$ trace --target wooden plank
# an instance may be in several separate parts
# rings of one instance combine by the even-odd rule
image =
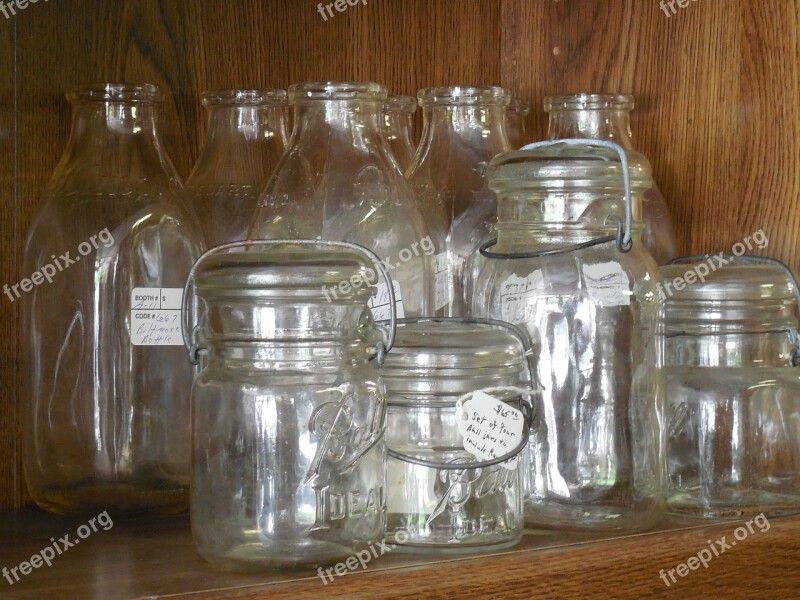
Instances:
[[[0,594],[9,600],[56,597],[95,600],[170,597],[204,600],[267,598],[319,599],[339,598],[374,600],[394,598],[555,598],[646,598],[670,592],[690,597],[794,598],[800,588],[800,517],[754,521],[749,532],[744,521],[708,524],[698,520],[665,522],[666,530],[600,541],[584,534],[527,532],[519,546],[503,551],[470,556],[412,555],[391,551],[324,584],[315,569],[298,569],[246,575],[215,572],[194,551],[187,518],[130,521],[98,519],[97,531],[79,541],[78,528],[88,521],[64,520],[29,510],[16,513],[0,513],[0,565],[11,569],[67,534],[69,542],[80,541],[54,558],[51,567],[45,565],[14,582],[12,586],[0,576]],[[706,565],[683,573],[674,569],[705,549]],[[663,569],[669,587],[659,575]],[[710,539],[719,555],[709,548]]]
[[[761,2],[692,2],[667,17],[656,2],[625,0],[564,0],[557,2],[530,0],[503,0],[503,83],[522,96],[533,100],[532,130],[541,138],[545,137],[547,117],[540,105],[546,94],[600,91],[634,93],[638,105],[632,117],[636,145],[654,164],[655,176],[675,216],[680,248],[685,253],[731,250],[733,244],[763,227],[771,242],[765,253],[785,260],[795,269],[800,268],[800,170],[798,57],[800,5],[796,0],[765,0]]]

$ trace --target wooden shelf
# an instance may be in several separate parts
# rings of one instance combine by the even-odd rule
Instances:
[[[774,519],[737,542],[733,534],[743,521],[715,523],[669,520],[653,532],[613,538],[561,533],[527,532],[519,546],[489,555],[427,556],[392,553],[325,585],[313,570],[292,570],[258,576],[216,573],[194,552],[187,516],[169,519],[116,521],[109,530],[99,530],[54,558],[50,567],[44,564],[12,585],[0,577],[0,597],[7,600],[36,599],[127,600],[137,598],[174,598],[217,599],[289,598],[293,600],[328,598],[467,598],[646,598],[671,592],[685,597],[800,598],[800,517]],[[30,509],[0,512],[0,567],[13,568],[67,533],[71,542],[78,540],[78,528],[87,521],[61,519]],[[724,536],[729,548],[696,569],[666,586],[658,572],[673,569]]]

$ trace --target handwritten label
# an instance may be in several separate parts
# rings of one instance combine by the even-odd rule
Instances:
[[[445,251],[435,255],[433,260],[434,274],[435,310],[445,307],[450,303],[453,293],[449,275],[448,262],[448,252]]]
[[[541,270],[537,270],[524,277],[520,277],[513,274],[503,281],[500,288],[500,303],[501,313],[504,321],[514,324],[524,324],[528,319],[528,306],[533,304],[531,300],[543,296],[545,284],[543,275]]]
[[[134,288],[131,293],[130,335],[132,344],[138,346],[166,346],[183,345],[181,325],[181,308],[183,296],[183,288]]]
[[[522,439],[524,417],[521,411],[483,392],[477,391],[457,408],[457,418],[458,428],[463,440],[464,449],[481,460],[491,460],[507,454],[519,446]],[[515,469],[519,459],[519,455],[500,464],[507,469]]]
[[[370,299],[369,304],[375,321],[391,319],[390,300],[387,283],[381,282],[376,285],[378,291],[376,295]],[[396,317],[401,318],[405,317],[400,286],[398,280],[392,280],[393,288],[395,296],[395,303]]]
[[[606,262],[592,265],[581,265],[589,297],[593,301],[602,306],[610,306],[630,305],[630,278],[618,262]]]

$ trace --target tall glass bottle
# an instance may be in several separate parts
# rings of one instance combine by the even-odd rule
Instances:
[[[185,357],[179,318],[185,278],[202,248],[194,214],[189,210],[179,177],[162,147],[157,132],[157,109],[163,94],[153,85],[99,84],[72,88],[67,96],[73,106],[72,132],[67,147],[48,185],[45,202],[28,233],[22,272],[33,275],[20,283],[24,294],[23,325],[27,383],[22,402],[24,462],[29,492],[39,507],[61,514],[96,514],[104,509],[115,515],[143,513],[175,513],[187,509],[190,459],[189,398],[193,372]]]
[[[519,98],[513,97],[506,108],[505,115],[505,123],[507,138],[512,149],[518,149],[530,141],[527,130],[527,119],[530,113],[530,105]]]
[[[630,113],[634,106],[634,96],[623,94],[580,94],[545,97],[544,108],[549,114],[548,139],[585,138],[608,140],[618,144],[627,150],[634,150],[630,125]],[[654,181],[652,188],[644,194],[642,209],[644,228],[642,235],[643,243],[659,265],[663,265],[677,255],[675,235],[672,219],[663,196]]]
[[[413,120],[417,107],[417,102],[413,97],[400,95],[390,95],[384,105],[383,110],[384,128],[390,148],[402,171],[405,174],[413,161],[416,150],[413,131]]]
[[[279,89],[262,89],[258,90],[225,90],[204,92],[202,102],[208,113],[206,139],[201,153],[186,183],[186,188],[198,217],[207,245],[212,246],[245,239],[256,208],[258,199],[284,152],[287,141],[287,120],[288,108],[286,91]]]
[[[387,91],[382,85],[367,82],[341,83],[324,82],[292,85],[289,90],[289,99],[294,108],[295,124],[289,146],[260,200],[249,234],[249,239],[319,239],[357,243],[375,252],[389,268],[395,292],[397,316],[421,316],[427,312],[432,294],[431,273],[433,245],[415,203],[413,191],[401,173],[381,128],[382,110]],[[389,318],[388,291],[380,282],[377,296],[369,302],[376,319]],[[342,281],[341,293],[347,293],[350,284]]]
[[[496,209],[496,196],[487,186],[484,174],[486,166],[495,155],[511,150],[504,129],[504,110],[510,99],[509,91],[498,87],[447,87],[422,89],[417,96],[423,111],[424,122],[421,142],[409,175],[422,213],[436,248],[434,264],[435,294],[433,311],[436,316],[464,316],[464,275],[467,262],[484,240],[490,237]]]

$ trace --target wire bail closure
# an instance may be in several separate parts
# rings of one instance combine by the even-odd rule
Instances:
[[[528,378],[529,389],[512,386],[501,386],[486,388],[469,392],[459,397],[455,404],[456,410],[460,410],[463,402],[479,391],[487,393],[502,391],[510,391],[520,394],[520,410],[523,415],[523,429],[520,442],[517,446],[502,456],[492,459],[480,461],[449,463],[422,459],[402,453],[387,447],[387,454],[391,457],[404,462],[430,468],[445,470],[459,470],[483,468],[494,466],[512,459],[520,454],[528,443],[530,432],[536,413],[532,397],[540,391],[539,386],[535,384],[535,378],[528,358],[531,352],[531,344],[526,333],[516,325],[495,319],[463,318],[423,318],[404,318],[395,320],[397,324],[420,323],[445,323],[443,322],[487,325],[505,329],[512,333],[521,342],[523,349],[523,362]],[[521,397],[527,397],[527,402],[523,401]]]
[[[563,144],[570,144],[608,148],[612,150],[619,156],[622,169],[624,187],[625,223],[616,215],[612,214],[607,216],[606,223],[614,223],[617,232],[613,235],[603,236],[584,242],[546,250],[517,253],[498,253],[489,250],[498,243],[496,237],[480,246],[479,251],[482,256],[492,259],[515,259],[534,258],[562,254],[576,251],[614,241],[619,252],[626,253],[630,251],[633,245],[632,236],[633,210],[631,189],[627,155],[625,149],[613,142],[602,140],[571,138],[537,142],[525,145],[519,150],[529,150]]]
[[[725,259],[729,262],[740,260],[752,264],[766,264],[780,268],[788,277],[792,285],[797,305],[800,309],[800,283],[792,270],[783,262],[775,258],[750,255],[738,255],[726,253],[710,253],[701,255],[689,255],[672,259],[666,264],[671,265],[682,263],[701,262],[713,256],[717,256]],[[789,329],[788,333],[794,349],[790,358],[792,366],[800,366],[800,329]]]
[[[396,299],[391,278],[385,265],[375,253],[361,245],[348,242],[341,242],[322,240],[294,239],[279,239],[277,240],[248,240],[225,243],[210,249],[198,258],[192,266],[184,286],[181,313],[182,336],[189,355],[189,361],[194,365],[200,364],[200,356],[208,354],[208,348],[200,339],[202,316],[193,328],[189,322],[189,309],[187,305],[190,290],[194,289],[194,279],[198,265],[207,258],[214,255],[232,253],[231,250],[265,246],[296,245],[318,248],[343,248],[360,254],[377,267],[379,274],[386,283],[390,304],[390,318],[387,326],[380,325],[385,321],[376,322],[385,339],[376,343],[368,360],[377,359],[378,364],[382,364],[386,355],[394,345],[397,318],[396,313]]]

